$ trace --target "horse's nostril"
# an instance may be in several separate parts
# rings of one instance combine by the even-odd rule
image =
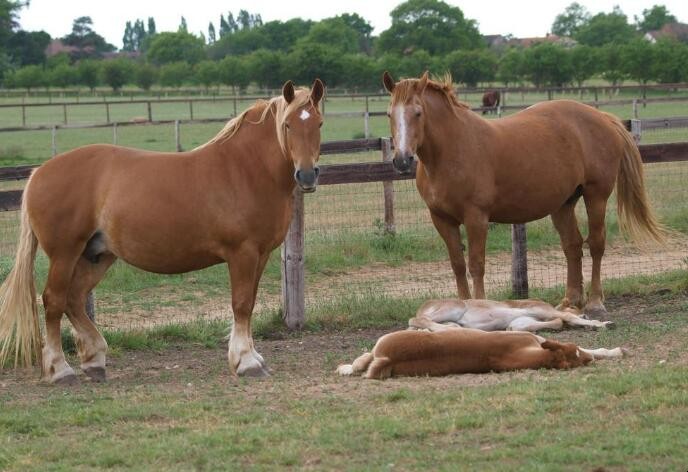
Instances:
[[[320,168],[319,167],[315,167],[314,170],[316,178],[318,177],[320,172]]]

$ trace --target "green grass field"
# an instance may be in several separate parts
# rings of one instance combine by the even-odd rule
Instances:
[[[688,287],[684,276],[657,280],[638,280],[607,300],[611,318],[617,323],[617,330],[590,331],[576,330],[547,335],[588,347],[629,347],[632,356],[616,361],[600,361],[588,367],[567,371],[537,371],[428,378],[400,378],[381,382],[335,376],[336,364],[350,361],[386,331],[402,328],[413,306],[382,307],[379,316],[370,317],[371,307],[358,318],[369,322],[343,326],[337,323],[310,333],[293,335],[269,328],[256,344],[274,371],[266,380],[230,379],[225,363],[224,332],[208,328],[192,332],[167,329],[146,342],[109,338],[115,349],[108,362],[110,381],[106,384],[83,384],[67,389],[38,384],[37,371],[4,372],[0,378],[0,470],[287,470],[555,470],[660,471],[686,468],[688,401],[685,391],[688,329]]]

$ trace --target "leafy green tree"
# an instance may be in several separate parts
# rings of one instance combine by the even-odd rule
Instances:
[[[416,50],[411,54],[403,57],[401,61],[401,75],[404,77],[418,77],[426,71],[438,72],[437,62],[426,50]]]
[[[217,62],[207,60],[198,63],[195,67],[195,80],[200,84],[204,86],[206,90],[213,85],[219,83],[219,67]]]
[[[213,44],[209,49],[209,57],[212,59],[220,59],[228,55],[244,55],[249,54],[260,49],[267,49],[268,40],[261,28],[254,29],[244,29],[232,34],[226,34]]]
[[[235,93],[237,87],[241,92],[250,84],[250,73],[246,59],[233,56],[227,56],[219,62],[219,79],[221,83],[231,86]]]
[[[493,52],[484,50],[463,51],[459,50],[451,53],[445,58],[447,68],[451,73],[454,80],[465,84],[470,87],[475,87],[480,82],[486,82],[494,80],[497,69],[497,59]]]
[[[211,21],[208,27],[208,44],[213,44],[217,40],[216,36],[216,33],[214,25]]]
[[[22,8],[28,4],[28,2],[17,0],[0,0],[0,48],[2,48],[15,31],[19,29],[19,24],[18,20],[19,12]]]
[[[620,50],[621,56],[622,69],[626,76],[637,81],[641,84],[645,84],[654,78],[655,54],[655,47],[647,41],[641,38],[637,38],[626,44],[622,45]]]
[[[183,17],[182,15],[180,24],[178,28],[178,32],[184,33],[188,33],[188,29],[187,22],[184,16]]]
[[[24,88],[29,91],[42,86],[47,85],[45,70],[41,66],[35,65],[28,65],[16,70],[13,77],[13,84],[19,88]]]
[[[275,51],[279,50],[284,51],[288,51],[292,50],[298,40],[308,35],[311,28],[314,24],[312,21],[299,18],[294,18],[285,22],[277,21],[266,22],[260,29],[265,38],[263,45],[266,49]]]
[[[163,65],[160,69],[160,76],[159,81],[161,86],[178,88],[191,79],[193,71],[192,66],[185,62],[176,62]]]
[[[77,66],[77,80],[79,84],[87,86],[93,92],[100,82],[100,63],[92,60],[81,60]]]
[[[73,20],[72,32],[62,39],[65,44],[79,48],[80,52],[74,55],[78,57],[85,57],[93,55],[98,55],[104,52],[110,52],[116,50],[115,46],[109,43],[92,29],[93,24],[92,19],[88,16],[83,16]]]
[[[583,82],[589,79],[597,72],[599,72],[600,56],[597,48],[583,45],[578,45],[569,51],[572,69],[572,79],[577,83],[578,87],[582,87]]]
[[[382,74],[386,71],[390,72],[394,78],[398,80],[399,78],[403,77],[403,63],[402,59],[399,55],[388,53],[379,57],[376,63],[376,74],[375,72],[376,80],[375,82],[379,89],[382,87]]]
[[[653,68],[653,75],[656,80],[661,83],[678,83],[688,81],[688,45],[672,40],[663,39],[658,42],[655,47],[655,64]]]
[[[524,51],[524,69],[526,77],[528,77],[532,83],[539,87],[544,85],[549,86],[560,86],[571,81],[573,73],[570,56],[565,48],[551,43],[538,43]]]
[[[122,59],[111,60],[103,61],[101,68],[102,80],[114,90],[112,91],[117,91],[128,82],[132,81],[133,77],[133,65],[130,60]]]
[[[504,53],[498,62],[497,78],[507,86],[511,83],[520,82],[524,77],[525,71],[524,58],[524,54],[521,49],[511,48]]]
[[[635,29],[628,23],[626,15],[617,7],[610,13],[600,13],[594,16],[585,24],[580,27],[574,38],[582,44],[593,46],[600,46],[611,43],[624,43],[630,41],[635,35]]]
[[[47,59],[45,64],[47,68],[52,69],[61,65],[71,65],[71,58],[69,54],[65,53],[59,53]]]
[[[137,66],[135,74],[135,81],[137,86],[142,89],[146,91],[150,90],[152,86],[158,79],[158,69],[151,65],[146,63],[142,63]]]
[[[573,2],[566,8],[564,12],[556,16],[551,28],[553,34],[571,37],[575,35],[583,25],[589,22],[591,15],[585,7],[576,2]]]
[[[151,41],[147,51],[147,58],[153,63],[159,65],[177,62],[187,62],[194,65],[205,57],[204,44],[203,40],[189,33],[183,32],[163,32],[157,34]]]
[[[149,37],[157,34],[157,32],[155,20],[153,17],[149,17],[147,21],[148,24],[147,33]]]
[[[126,21],[124,34],[122,40],[123,45],[122,50],[125,51],[134,51],[133,31],[133,27],[130,21]]]
[[[53,85],[60,88],[65,88],[74,85],[78,82],[78,72],[75,68],[67,64],[61,64],[49,71],[47,81]]]
[[[342,73],[342,84],[349,87],[359,88],[367,90],[374,90],[380,88],[380,81],[381,73],[377,73],[375,61],[369,56],[362,54],[348,54],[341,57]]]
[[[676,23],[677,19],[674,15],[670,14],[665,5],[654,5],[652,8],[643,10],[641,20],[636,17],[636,21],[639,31],[646,32],[661,29],[666,23]]]
[[[246,56],[247,65],[250,79],[261,87],[274,88],[280,87],[286,81],[283,62],[284,58],[283,54],[265,49],[260,49]],[[295,80],[296,77],[289,77]]]
[[[11,61],[18,66],[43,64],[46,60],[45,50],[51,40],[50,35],[44,31],[35,31],[29,32],[20,30],[10,36],[6,44],[6,51]]]
[[[343,82],[343,65],[341,52],[324,45],[311,43],[300,43],[295,48],[288,56],[284,65],[285,75],[298,83],[305,84],[311,84],[315,78],[319,78],[329,87],[335,87]]]
[[[475,20],[467,20],[460,8],[451,6],[440,0],[406,0],[391,11],[392,24],[389,29],[381,33],[377,41],[377,47],[380,52],[393,52],[398,54],[417,49],[424,49],[432,55],[442,55],[454,50],[479,48],[484,45]]]
[[[340,53],[354,53],[359,52],[359,35],[357,31],[351,27],[342,18],[337,17],[325,19],[313,25],[308,33],[299,43],[308,43],[320,45],[333,49]]]
[[[337,18],[341,19],[344,23],[357,32],[359,40],[359,50],[365,53],[370,54],[372,47],[372,38],[371,36],[373,29],[372,25],[362,17],[356,13],[351,14],[347,13],[337,16]]]
[[[622,82],[626,75],[621,53],[622,49],[621,45],[614,43],[610,43],[599,49],[600,55],[600,68],[602,72],[602,77],[613,85],[611,86],[616,86]]]

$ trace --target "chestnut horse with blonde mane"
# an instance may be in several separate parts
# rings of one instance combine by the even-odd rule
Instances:
[[[168,274],[189,272],[224,262],[229,265],[234,320],[229,342],[228,356],[230,372],[235,375],[267,375],[265,361],[254,349],[250,321],[260,278],[271,251],[282,243],[291,220],[293,192],[297,183],[304,192],[316,190],[322,117],[318,107],[325,90],[318,78],[310,89],[295,89],[290,81],[284,85],[281,96],[259,102],[231,121],[209,142],[186,153],[159,153],[108,145],[85,146],[52,158],[35,171],[26,185],[21,210],[21,234],[14,268],[0,289],[0,366],[13,355],[15,364],[31,364],[34,358],[42,360],[43,379],[53,383],[74,383],[75,371],[67,364],[61,345],[60,322],[65,312],[76,330],[76,342],[83,372],[94,381],[105,380],[106,342],[85,312],[86,297],[117,258],[146,271]],[[44,297],[46,336],[42,352],[33,271],[38,244],[50,259]]]
[[[566,293],[559,307],[583,306],[582,246],[584,241],[579,231],[574,210],[579,197],[583,197],[588,217],[589,232],[587,240],[592,258],[591,288],[585,311],[597,315],[605,314],[600,272],[605,246],[605,213],[608,199],[616,184],[620,227],[637,240],[663,240],[664,230],[657,222],[647,202],[641,157],[632,136],[615,116],[577,102],[562,100],[539,103],[511,116],[495,120],[485,120],[455,98],[450,76],[442,82],[429,80],[427,72],[419,79],[408,79],[396,83],[386,71],[382,82],[392,96],[388,114],[395,147],[393,165],[401,173],[409,172],[415,154],[419,158],[416,174],[417,187],[429,209],[433,223],[447,246],[460,298],[471,299],[461,241],[460,225],[465,224],[468,238],[470,275],[473,281],[474,298],[485,299],[484,278],[485,246],[489,222],[506,223],[525,223],[550,215],[559,234],[567,262]]]

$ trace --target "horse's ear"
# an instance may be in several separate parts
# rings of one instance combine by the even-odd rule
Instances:
[[[284,85],[282,90],[282,94],[284,98],[288,104],[292,102],[295,96],[294,85],[292,81],[288,80]]]
[[[393,91],[395,86],[395,82],[388,71],[383,72],[383,83],[386,90],[391,94]]]
[[[429,74],[427,70],[426,70],[419,80],[418,85],[418,95],[422,95],[427,85],[429,78]]]
[[[311,100],[316,108],[318,104],[323,97],[325,92],[324,89],[324,85],[322,81],[318,78],[316,78],[311,88]]]

